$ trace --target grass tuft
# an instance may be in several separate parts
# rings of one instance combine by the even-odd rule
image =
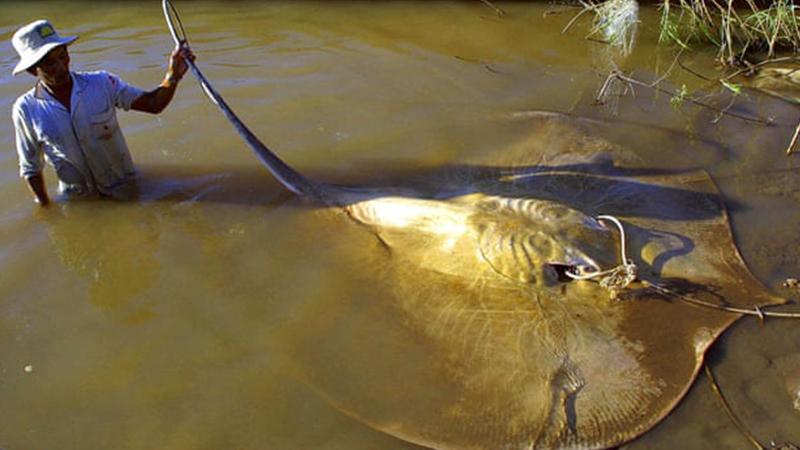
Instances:
[[[661,16],[659,41],[687,49],[694,45],[712,45],[718,48],[718,56],[721,62],[733,66],[743,59],[748,52],[757,51],[765,52],[767,59],[774,57],[779,50],[797,51],[800,47],[800,21],[797,16],[798,6],[794,5],[793,0],[774,0],[766,7],[761,7],[753,0],[744,0],[745,7],[738,9],[734,7],[734,0],[663,0],[660,4]]]

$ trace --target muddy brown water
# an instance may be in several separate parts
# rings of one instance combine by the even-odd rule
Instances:
[[[32,85],[29,75],[10,76],[16,58],[8,39],[17,26],[42,16],[51,19],[62,34],[81,34],[71,49],[73,69],[106,69],[141,87],[155,86],[162,76],[170,43],[158,2],[123,2],[112,6],[86,2],[4,3],[0,27],[0,101],[8,117],[0,125],[0,341],[0,449],[219,449],[409,449],[418,447],[380,433],[338,411],[298,375],[295,352],[317,348],[283,341],[320,321],[355,315],[388,292],[364,234],[342,223],[315,220],[317,210],[286,193],[269,176],[189,76],[184,80],[171,107],[160,116],[121,112],[119,117],[142,178],[142,199],[128,203],[101,202],[59,203],[38,211],[18,178],[10,111],[13,100]],[[256,133],[290,163],[315,179],[385,186],[431,169],[502,155],[517,142],[530,138],[525,119],[512,113],[538,109],[561,111],[610,121],[607,138],[668,167],[702,167],[710,172],[728,201],[736,242],[756,277],[777,295],[796,296],[780,287],[784,278],[800,275],[800,180],[797,157],[782,154],[798,118],[796,107],[752,91],[735,100],[735,112],[774,117],[775,126],[765,127],[685,105],[676,111],[665,96],[640,88],[620,101],[618,115],[612,118],[593,102],[604,64],[604,46],[583,39],[588,24],[580,22],[565,35],[560,31],[577,11],[527,3],[499,4],[508,14],[501,18],[478,2],[298,3],[202,2],[178,3],[201,68]],[[743,319],[728,331],[708,355],[720,384],[737,414],[763,444],[800,441],[800,412],[792,405],[800,385],[800,325],[793,321]],[[625,448],[745,448],[749,444],[727,418],[702,374],[687,396],[666,420]],[[672,55],[656,46],[656,12],[644,10],[638,46],[622,67],[645,79],[670,67]],[[699,72],[713,72],[713,52],[686,54],[683,61]],[[666,85],[702,88],[706,82],[675,68]],[[411,364],[422,355],[375,354],[358,359],[383,358],[394,364]],[[372,314],[376,334],[395,325],[394,317]],[[345,357],[326,364],[347,365]]]

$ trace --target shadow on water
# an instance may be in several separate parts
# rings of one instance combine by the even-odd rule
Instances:
[[[272,205],[282,203],[294,197],[291,193],[281,188],[261,167],[149,165],[140,165],[138,181],[139,195],[135,200],[147,203],[152,202],[170,202],[174,203],[197,202],[243,205]]]
[[[524,180],[512,182],[510,186],[490,186],[482,191],[487,194],[507,196],[509,191],[520,194],[514,195],[523,198],[537,198],[561,202],[591,215],[606,214],[635,217],[687,221],[708,219],[720,215],[720,195],[715,193],[702,193],[680,188],[666,187],[628,179],[616,179],[578,174],[544,173]]]
[[[718,192],[699,192],[691,189],[692,182],[706,181],[705,174],[687,169],[672,169],[624,167],[602,158],[588,163],[552,165],[509,166],[449,165],[434,167],[399,167],[394,163],[377,162],[344,179],[339,175],[328,174],[321,170],[309,170],[312,179],[330,180],[332,188],[347,186],[363,194],[363,199],[387,196],[405,196],[443,201],[466,194],[481,194],[512,199],[535,199],[557,201],[590,215],[607,214],[633,217],[689,221],[704,220],[724,214],[723,206],[730,211],[739,210],[742,206],[732,200],[724,200]],[[220,167],[154,165],[141,167],[139,183],[140,195],[138,200],[145,202],[200,202],[247,205],[279,205],[295,197],[285,190],[261,167],[226,166]],[[680,176],[687,188],[659,185],[659,179]]]
[[[99,208],[84,202],[80,204],[54,205],[46,209],[36,210],[36,214],[45,226],[53,250],[64,266],[80,276],[87,284],[87,298],[94,307],[129,324],[139,324],[154,318],[152,299],[144,300],[149,290],[158,280],[163,267],[157,255],[161,240],[161,224],[157,216],[140,208],[125,208],[121,205]],[[119,220],[122,216],[129,220]]]

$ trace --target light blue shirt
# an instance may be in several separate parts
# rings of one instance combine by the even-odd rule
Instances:
[[[12,113],[16,136],[16,144],[19,160],[20,175],[26,178],[42,172],[44,159],[54,167],[59,181],[59,192],[71,196],[86,196],[97,192],[114,197],[127,197],[135,176],[135,169],[126,143],[117,121],[116,108],[129,110],[132,104],[144,91],[126,84],[115,75],[102,71],[71,74],[73,83],[70,112],[39,83],[15,102]]]

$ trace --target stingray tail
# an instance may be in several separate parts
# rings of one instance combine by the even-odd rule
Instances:
[[[286,188],[296,194],[322,199],[320,186],[302,175],[287,164],[258,139],[238,117],[193,62],[187,59],[186,62],[206,94],[232,124],[238,133],[277,180]],[[174,41],[178,44],[187,42],[186,36],[179,18],[177,12],[168,0],[161,0],[166,20]],[[178,36],[173,17],[177,21],[182,37]]]
[[[187,61],[192,71],[209,97],[219,108],[256,155],[277,180],[287,189],[298,195],[319,198],[319,188],[317,184],[308,179],[287,164],[265,145],[257,137],[237,116],[220,95],[208,81],[193,62]]]

